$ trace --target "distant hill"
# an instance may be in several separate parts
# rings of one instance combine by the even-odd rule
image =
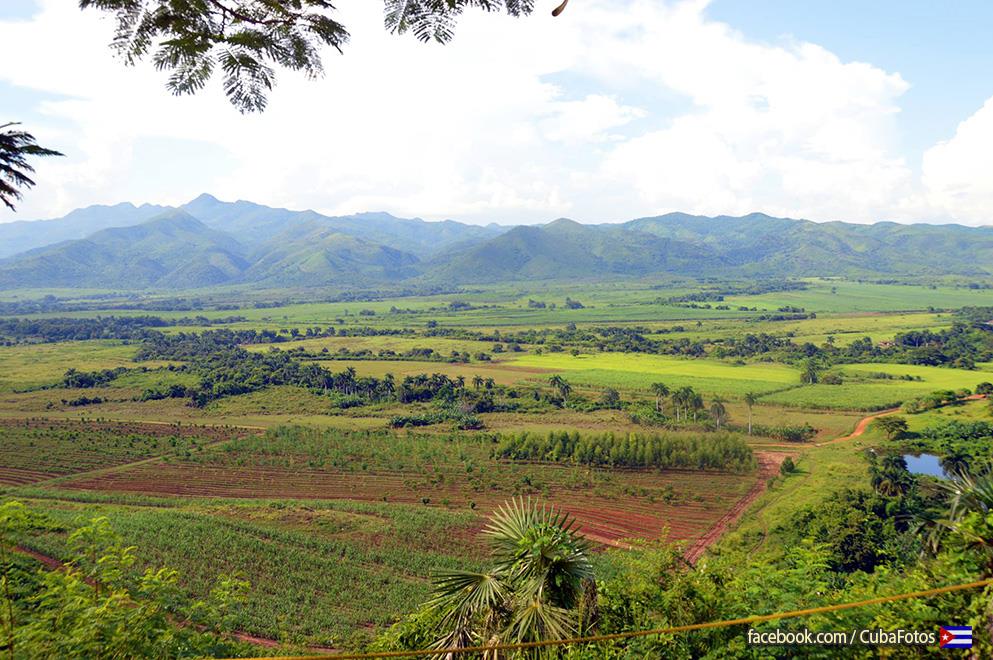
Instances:
[[[433,256],[454,246],[464,246],[494,237],[508,229],[495,225],[484,226],[471,225],[453,221],[429,222],[419,219],[402,219],[383,212],[357,214],[345,216],[326,216],[313,211],[294,211],[272,208],[245,201],[222,202],[206,193],[185,205],[183,209],[212,228],[238,236],[247,246],[257,246],[298,225],[322,224],[330,230],[414,254],[421,258]]]
[[[0,258],[6,257],[40,247],[63,241],[83,238],[97,231],[108,228],[129,226],[141,223],[165,211],[168,207],[146,204],[136,207],[128,202],[111,206],[92,206],[76,210],[59,219],[35,221],[20,221],[0,223]]]
[[[251,266],[243,273],[246,280],[277,286],[361,285],[365,283],[404,279],[416,274],[419,260],[415,255],[340,232],[334,227],[315,219],[297,223],[257,248],[250,256]]]
[[[215,231],[183,211],[170,210],[147,222],[134,226],[101,230],[84,239],[64,242],[30,251],[13,259],[0,261],[0,288],[40,286],[131,289],[150,288],[191,288],[214,285],[237,279],[248,265],[242,254],[243,248],[230,235]]]
[[[634,220],[620,226],[626,229],[691,242],[705,247],[723,260],[729,267],[744,274],[790,275],[794,276],[880,274],[946,274],[981,275],[993,273],[993,227],[966,227],[959,225],[902,224],[885,222],[866,225],[837,222],[817,223],[809,221],[778,218],[756,213],[741,217],[719,216],[714,218],[676,214]]]
[[[58,227],[57,236],[112,222],[127,223],[0,259],[0,288],[59,286],[124,289],[191,288],[221,284],[258,283],[270,286],[315,286],[360,287],[395,282],[453,285],[521,280],[551,280],[652,275],[800,277],[822,275],[870,276],[932,274],[993,275],[993,228],[933,225],[818,223],[762,215],[704,217],[675,213],[616,224],[583,225],[564,218],[539,226],[499,227],[398,218],[384,212],[332,217],[309,211],[276,209],[244,201],[228,203],[203,194],[180,209],[125,205],[85,208],[58,220],[19,224],[8,234],[26,236],[24,226],[35,226],[45,237],[23,238],[24,244],[48,240],[47,227]]]
[[[546,225],[535,227],[517,227],[502,235],[453,255],[437,260],[427,272],[430,278],[467,282],[489,282],[505,280],[579,278],[600,275],[641,275],[664,272],[698,272],[710,268],[722,268],[720,260],[708,250],[688,242],[666,238],[632,230],[626,231],[619,225],[586,226],[567,219],[560,219]]]

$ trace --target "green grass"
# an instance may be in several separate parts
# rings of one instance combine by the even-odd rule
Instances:
[[[829,385],[821,384],[800,386],[792,389],[763,396],[761,402],[792,407],[812,409],[829,409],[863,411],[874,411],[899,406],[903,401],[917,397],[916,390],[900,385],[891,384],[893,380],[867,383],[854,383],[838,385]]]
[[[136,346],[108,340],[91,340],[41,344],[24,344],[12,346],[0,346],[0,393],[20,390],[52,384],[60,380],[68,368],[73,367],[81,371],[138,366],[132,360],[137,350]],[[150,368],[167,364],[163,362],[152,361],[141,364]]]
[[[80,428],[69,429],[7,426],[0,429],[4,444],[0,456],[0,484],[14,484],[54,476],[65,475],[118,465],[165,454],[183,455],[207,441],[179,436],[153,436],[136,433],[118,433],[110,431]]]
[[[927,427],[946,421],[955,420],[964,422],[973,421],[983,421],[993,423],[993,408],[991,408],[989,400],[978,400],[976,401],[969,401],[926,411],[921,413],[904,415],[911,432],[918,432]]]
[[[979,383],[984,381],[993,382],[993,371],[956,369],[941,367],[881,363],[845,364],[835,369],[845,377],[842,385],[819,384],[802,386],[761,397],[763,402],[793,407],[816,409],[820,408],[869,411],[899,406],[905,401],[916,398],[937,390],[973,389]],[[922,380],[879,379],[870,377],[879,372],[896,377],[911,376]]]
[[[985,368],[971,370],[926,366],[878,363],[843,365],[842,372],[858,376],[876,372],[885,373],[897,376],[908,375],[921,378],[922,382],[912,381],[881,381],[899,383],[902,387],[924,394],[937,390],[946,389],[956,390],[963,388],[974,389],[976,385],[982,382],[993,382],[993,369]]]
[[[237,630],[287,642],[353,648],[424,601],[430,593],[429,575],[441,570],[478,567],[480,553],[473,540],[479,519],[469,513],[410,506],[328,501],[218,501],[156,498],[154,507],[115,504],[78,494],[39,493],[64,498],[32,500],[32,504],[69,529],[96,516],[107,516],[126,544],[136,545],[142,566],[165,565],[180,569],[182,586],[191,594],[205,597],[218,573],[234,573],[246,577],[252,584],[248,602],[232,623]],[[32,540],[31,546],[47,554],[64,557],[64,534],[50,533]]]
[[[939,286],[933,288],[928,286],[862,283],[839,280],[826,281],[812,280],[806,290],[779,292],[748,296],[731,296],[726,299],[726,304],[735,305],[754,306],[762,309],[773,310],[783,306],[794,306],[817,312],[873,312],[926,310],[930,307],[941,309],[952,309],[966,306],[993,305],[993,290],[971,289],[961,287]]]
[[[595,387],[611,387],[642,390],[648,390],[653,382],[665,382],[670,388],[691,386],[704,393],[741,396],[748,392],[767,392],[799,384],[799,372],[790,366],[775,364],[748,364],[740,365],[708,359],[685,359],[667,356],[621,353],[603,353],[574,356],[563,353],[548,353],[540,355],[524,355],[509,359],[507,364],[539,368],[562,373],[570,383]]]
[[[781,545],[776,537],[768,532],[787,520],[799,509],[817,505],[832,493],[845,488],[865,488],[867,483],[867,464],[861,453],[865,448],[882,440],[872,428],[864,436],[852,441],[821,446],[804,446],[799,456],[793,455],[798,471],[791,476],[777,478],[744,515],[736,528],[722,538],[712,551],[738,557],[762,557],[772,559],[780,557],[790,549]]]

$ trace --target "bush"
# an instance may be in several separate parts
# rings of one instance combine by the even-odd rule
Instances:
[[[818,431],[807,422],[802,425],[785,425],[771,428],[768,433],[771,437],[789,442],[806,442],[812,439]]]
[[[485,427],[484,422],[479,418],[473,415],[467,415],[456,420],[456,429],[461,430],[479,430]]]
[[[433,413],[418,415],[397,415],[390,418],[387,425],[391,428],[398,428],[426,426],[438,423],[443,422],[446,417]]]

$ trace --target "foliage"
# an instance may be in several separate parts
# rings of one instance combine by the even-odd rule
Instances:
[[[118,23],[112,46],[128,65],[133,65],[153,50],[152,61],[157,69],[170,72],[166,87],[175,95],[195,93],[203,89],[218,67],[222,73],[224,90],[232,104],[243,113],[265,110],[268,93],[275,83],[275,66],[304,72],[310,78],[319,77],[324,71],[319,49],[328,45],[341,52],[349,37],[346,27],[330,16],[335,7],[327,0],[291,0],[280,2],[261,0],[211,0],[207,2],[160,0],[80,0],[81,9],[93,8],[113,13]],[[514,16],[531,13],[533,6],[532,0],[449,0],[442,2],[427,0],[386,0],[386,26],[391,32],[404,33],[409,30],[421,41],[433,40],[444,43],[452,40],[457,19],[466,8],[477,7],[490,11],[504,10]]]
[[[62,569],[41,573],[28,600],[31,614],[16,624],[12,649],[32,657],[195,657],[237,654],[242,647],[218,637],[230,621],[230,614],[244,599],[249,586],[243,579],[221,575],[207,599],[189,602],[183,599],[177,588],[178,572],[168,568],[148,568],[142,574],[132,571],[137,559],[136,547],[123,545],[106,518],[98,517],[71,533],[67,542],[74,556]],[[14,533],[22,537],[27,525],[27,514],[16,501],[2,505],[3,544],[6,549],[11,544],[12,522],[17,518],[20,523]]]
[[[32,134],[15,128],[19,124],[15,122],[0,124],[0,201],[11,210],[15,210],[14,203],[22,198],[21,189],[31,188],[36,184],[30,175],[35,169],[28,161],[28,157],[63,156],[59,152],[39,146]]]
[[[388,30],[401,34],[411,31],[419,41],[434,41],[445,44],[453,39],[457,20],[467,8],[479,8],[488,12],[497,11],[505,11],[512,16],[530,15],[534,7],[534,0],[446,0],[442,2],[431,0],[386,0],[385,24]]]
[[[758,434],[784,441],[797,443],[810,441],[817,434],[817,429],[806,422],[802,424],[787,424],[769,427],[762,425],[754,425],[753,430]]]
[[[596,591],[585,586],[594,580],[588,542],[573,529],[574,523],[567,515],[529,500],[513,499],[493,514],[483,533],[492,550],[493,566],[488,572],[478,573],[460,571],[440,574],[435,578],[435,593],[425,607],[439,617],[434,647],[440,649],[462,646],[483,645],[497,641],[524,642],[566,638],[585,629],[590,622],[583,620],[582,611],[589,611],[588,595]]]
[[[908,431],[908,424],[906,419],[898,416],[887,415],[876,418],[872,423],[873,427],[878,429],[884,433],[890,440],[894,440],[903,436]]]
[[[204,87],[218,67],[222,72],[224,90],[231,103],[243,113],[265,110],[267,94],[276,80],[273,66],[302,71],[311,79],[323,73],[319,48],[326,45],[341,50],[349,36],[343,25],[330,17],[333,5],[326,0],[293,0],[277,3],[254,0],[212,0],[208,2],[173,2],[166,0],[80,0],[81,9],[93,8],[113,13],[118,23],[112,46],[128,65],[133,65],[154,49],[152,60],[157,69],[171,72],[166,87],[175,95],[196,93]]]
[[[754,469],[755,461],[750,448],[737,436],[726,434],[701,435],[583,434],[576,431],[553,431],[543,435],[531,431],[502,436],[499,443],[493,450],[496,457],[516,460],[570,462],[600,466],[647,467],[662,469],[686,469],[744,471]]]
[[[978,420],[966,421],[951,419],[932,424],[922,429],[913,436],[903,440],[902,445],[909,453],[929,452],[941,456],[942,463],[947,473],[971,472],[974,465],[980,466],[993,458],[993,423]]]

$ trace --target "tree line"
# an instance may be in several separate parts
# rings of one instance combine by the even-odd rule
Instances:
[[[494,458],[513,460],[564,462],[595,466],[670,469],[716,470],[739,472],[751,471],[756,464],[751,448],[739,437],[729,434],[690,435],[615,433],[586,434],[575,431],[553,431],[543,434],[527,431],[503,436],[493,451]]]

